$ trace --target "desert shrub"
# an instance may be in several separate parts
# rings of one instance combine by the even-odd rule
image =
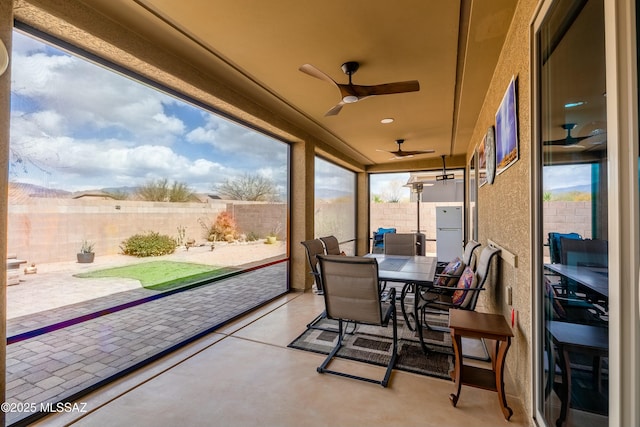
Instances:
[[[120,247],[123,254],[139,257],[158,256],[174,253],[176,246],[176,242],[174,238],[166,235],[161,235],[156,232],[149,232],[146,234],[136,234],[123,241]]]
[[[258,233],[252,231],[248,233],[245,240],[250,242],[259,240],[260,237]]]
[[[221,212],[217,217],[212,226],[207,229],[207,240],[212,241],[226,241],[230,242],[238,238],[237,224],[229,212]]]

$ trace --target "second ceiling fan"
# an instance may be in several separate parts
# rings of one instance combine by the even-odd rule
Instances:
[[[435,150],[420,150],[408,151],[402,150],[402,145],[405,140],[403,139],[399,139],[395,141],[398,146],[398,149],[393,151],[383,150],[376,150],[381,151],[387,152],[394,155],[394,159],[400,159],[410,157],[417,155],[426,154],[430,154],[435,152]]]
[[[559,126],[567,131],[567,137],[557,140],[543,141],[543,145],[554,146],[558,146],[569,147],[577,145],[581,141],[591,137],[595,135],[591,135],[576,137],[571,134],[571,131],[578,125],[574,123],[566,123]]]
[[[342,64],[342,71],[349,76],[349,84],[342,84],[338,83],[325,73],[321,71],[311,64],[305,64],[299,67],[300,71],[317,78],[328,82],[334,85],[340,90],[341,98],[340,102],[326,113],[325,116],[337,115],[345,104],[354,103],[371,96],[394,94],[418,91],[420,90],[419,82],[415,80],[374,85],[357,85],[352,83],[352,76],[359,68],[359,63],[354,61],[350,61]]]

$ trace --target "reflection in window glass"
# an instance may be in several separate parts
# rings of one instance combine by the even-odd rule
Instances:
[[[608,348],[608,255],[606,99],[603,0],[587,0],[580,2],[557,0],[549,11],[538,34],[540,56],[538,64],[541,86],[540,98],[541,122],[542,193],[540,197],[542,234],[537,238],[543,249],[542,281],[538,288],[544,304],[540,317],[543,340],[540,344],[539,389],[543,391],[539,401],[546,425],[591,426],[608,426],[609,371]]]
[[[356,219],[355,206],[356,188],[356,177],[355,173],[316,156],[315,163],[315,213],[314,220],[316,237],[321,237],[334,235],[340,241],[340,250],[350,255],[355,255]]]
[[[287,291],[286,257],[289,146],[140,82],[128,78],[17,31],[12,42],[11,127],[7,242],[12,266],[7,295],[7,402],[55,402],[102,382]],[[268,263],[267,267],[240,274],[244,268]],[[6,414],[9,423],[31,414]]]
[[[476,154],[474,153],[471,157],[469,165],[468,190],[469,204],[467,213],[468,217],[468,231],[467,229],[468,239],[478,240],[478,232],[477,195],[478,191],[477,184]]]

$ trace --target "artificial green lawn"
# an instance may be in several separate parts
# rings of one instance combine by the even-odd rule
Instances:
[[[163,291],[193,283],[199,280],[219,276],[234,271],[233,269],[224,267],[216,267],[209,265],[182,262],[166,261],[152,261],[142,263],[87,272],[74,275],[74,277],[83,278],[106,278],[110,277],[129,278],[139,280],[144,288]]]

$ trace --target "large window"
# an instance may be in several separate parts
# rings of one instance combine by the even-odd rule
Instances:
[[[316,238],[333,235],[339,240],[341,250],[350,255],[355,255],[356,221],[356,177],[355,173],[316,156],[315,165],[315,213],[314,218]]]
[[[538,408],[547,426],[608,425],[609,381],[608,333],[609,329],[608,172],[604,23],[603,0],[580,1],[556,1],[549,9],[537,34],[540,99],[540,133],[539,150],[541,185],[538,203],[541,215],[540,232],[537,237],[542,252],[538,288],[542,311],[539,315],[540,337],[538,360]]]
[[[423,171],[419,172],[374,174],[370,175],[370,223],[372,235],[380,229],[394,229],[398,233],[419,233],[425,238],[425,255],[447,258],[454,252],[462,255],[464,235],[464,170],[453,170]],[[452,234],[444,237],[442,221],[449,221],[438,214],[446,207],[457,208],[448,212],[454,214],[455,225],[450,223],[446,228],[452,228]],[[440,234],[440,249],[437,241]],[[373,251],[381,249],[373,247]]]
[[[139,78],[96,65],[100,58],[85,58],[72,54],[73,48],[17,31],[13,35],[8,220],[9,284],[7,292],[7,402],[57,402],[79,394],[207,332],[257,306],[280,295],[288,290],[286,257],[288,205],[289,145],[213,113],[206,107]],[[8,424],[32,414],[32,407],[21,413],[7,413]]]

